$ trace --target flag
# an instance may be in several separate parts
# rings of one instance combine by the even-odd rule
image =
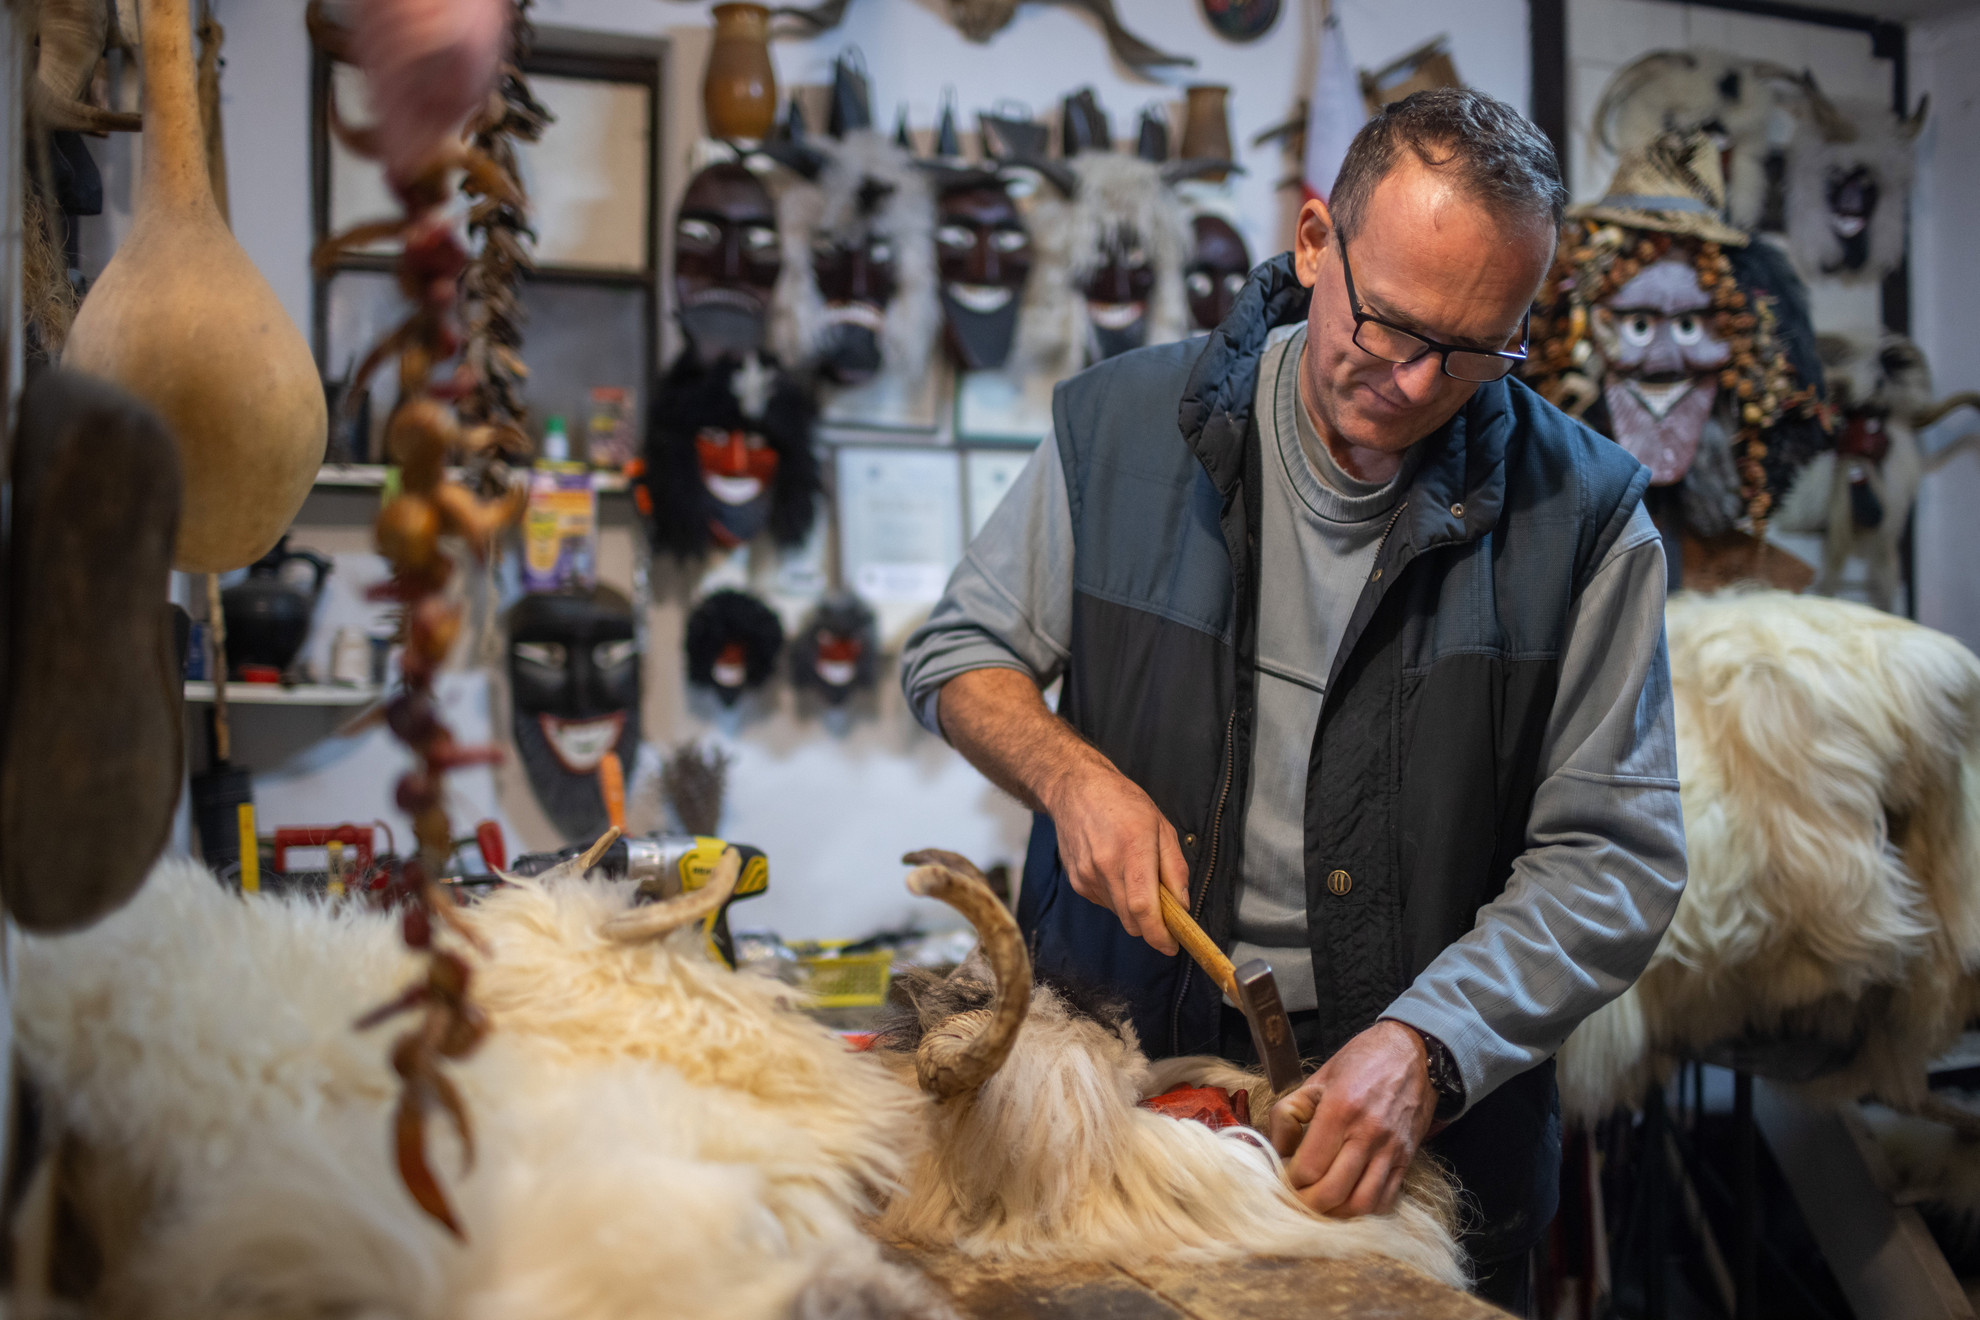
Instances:
[[[1308,198],[1327,198],[1352,139],[1368,118],[1359,83],[1337,16],[1329,8],[1320,28],[1315,77],[1309,97],[1302,179]]]

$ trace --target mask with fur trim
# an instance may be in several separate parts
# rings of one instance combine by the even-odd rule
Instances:
[[[597,783],[597,770],[607,752],[615,752],[629,771],[639,746],[640,660],[631,605],[617,592],[601,587],[586,595],[528,595],[509,610],[508,671],[511,685],[512,731],[519,756],[538,800],[556,827],[568,840],[590,838],[607,827],[607,812]]]
[[[934,252],[934,204],[928,183],[908,152],[869,129],[849,132],[843,140],[807,144],[808,163],[781,188],[777,206],[785,260],[773,303],[772,342],[783,360],[814,365],[826,379],[849,386],[884,372],[918,383],[940,323]]]
[[[813,405],[804,390],[773,363],[752,354],[740,363],[731,358],[705,365],[691,349],[680,356],[656,389],[650,419],[646,470],[638,497],[642,510],[650,516],[655,544],[687,559],[714,547],[725,549],[748,543],[766,531],[785,547],[802,543],[812,526],[821,482],[811,444]]]
[[[799,633],[792,646],[792,682],[800,688],[814,690],[828,705],[839,706],[876,683],[879,659],[876,620],[872,610],[854,596],[838,596],[823,601]]]
[[[684,641],[689,682],[712,690],[724,706],[734,706],[748,690],[762,686],[771,677],[784,642],[783,628],[774,611],[753,596],[733,589],[713,592],[694,608],[687,621]]]

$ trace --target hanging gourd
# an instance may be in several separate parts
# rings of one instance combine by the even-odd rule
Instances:
[[[261,557],[288,527],[310,490],[327,442],[327,416],[321,380],[308,346],[266,281],[230,233],[216,205],[209,178],[197,95],[187,0],[141,0],[144,142],[139,194],[132,228],[82,304],[65,349],[64,365],[114,381],[159,411],[177,439],[184,476],[183,512],[173,559],[181,570],[216,572],[242,567]]]

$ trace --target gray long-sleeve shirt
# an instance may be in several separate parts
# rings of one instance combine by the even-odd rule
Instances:
[[[1624,990],[1666,927],[1682,889],[1685,867],[1662,613],[1665,577],[1662,542],[1640,506],[1573,607],[1523,851],[1503,892],[1481,910],[1471,932],[1439,954],[1383,1014],[1442,1039],[1457,1060],[1469,1105],[1550,1055],[1582,1019]],[[939,690],[950,679],[973,668],[1002,667],[1027,672],[1043,687],[1060,675],[1068,658],[1072,624],[1072,522],[1058,446],[1049,436],[970,547],[929,620],[910,640],[902,657],[903,686],[922,723],[939,734]],[[1304,772],[1295,787],[1276,783],[1285,771],[1254,757],[1253,801],[1290,786],[1304,803]],[[1281,575],[1261,557],[1261,601],[1296,586],[1304,573]],[[1261,371],[1258,415],[1273,406],[1271,372]],[[1239,902],[1258,876],[1247,854]],[[1329,667],[1315,660],[1299,668],[1324,677]]]

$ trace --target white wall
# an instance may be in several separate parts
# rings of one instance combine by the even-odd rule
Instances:
[[[1912,292],[1915,336],[1930,357],[1939,394],[1980,388],[1980,257],[1976,257],[1973,217],[1980,214],[1980,13],[1915,27],[1910,42],[1914,94],[1930,94],[1931,109],[1919,143],[1919,177],[1913,203]],[[1949,632],[1980,650],[1980,572],[1976,572],[1975,508],[1980,508],[1980,458],[1968,453],[1925,480],[1916,517],[1918,615],[1921,621]],[[1968,412],[1960,429],[1943,428],[1932,437],[1942,442],[1980,425]]]

